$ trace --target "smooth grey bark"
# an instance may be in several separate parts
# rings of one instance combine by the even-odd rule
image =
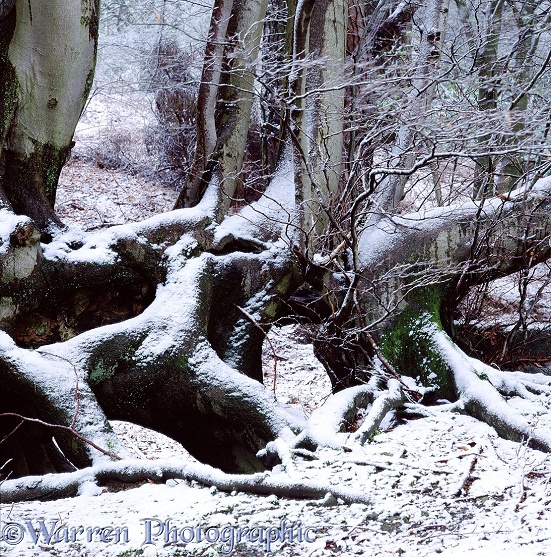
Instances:
[[[262,31],[268,0],[252,0],[246,3],[224,1],[215,4],[205,55],[202,79],[199,91],[198,106],[197,143],[195,159],[190,175],[179,196],[175,208],[192,206],[198,203],[210,181],[215,180],[219,182],[219,198],[218,221],[225,215],[234,196],[242,166],[251,116],[254,82]]]
[[[344,71],[345,63],[348,2],[344,0],[332,1],[325,0],[315,3],[312,11],[308,41],[308,54],[313,57],[313,67],[307,70],[304,91],[308,91],[305,106],[306,115],[301,124],[303,128],[301,135],[303,152],[308,156],[302,162],[307,174],[304,178],[304,229],[312,232],[311,246],[315,245],[317,237],[326,229],[328,222],[328,214],[337,197],[342,171],[343,137],[345,94],[344,84],[346,77]]]
[[[0,156],[0,185],[15,213],[29,215],[43,232],[51,225],[60,227],[60,222],[53,210],[56,189],[60,171],[69,156],[73,134],[93,81],[96,54],[99,14],[99,0],[79,0],[43,2],[35,0],[18,0],[10,15],[13,19],[14,28],[8,29],[10,40],[0,43],[0,62],[8,79],[2,84],[3,94],[0,99],[2,152]]]
[[[479,54],[480,59],[479,76],[478,104],[481,111],[491,111],[496,110],[498,105],[500,66],[498,59],[498,51],[501,32],[501,22],[504,4],[503,0],[494,0],[486,6],[484,13],[484,35]],[[495,194],[495,167],[496,161],[489,154],[476,159],[476,166],[473,190],[473,198],[478,199]],[[481,138],[482,145],[485,149],[493,137],[489,134]]]

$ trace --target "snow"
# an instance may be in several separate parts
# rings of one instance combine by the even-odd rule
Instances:
[[[29,218],[25,216],[15,215],[10,211],[4,209],[0,209],[0,254],[4,254],[7,252],[10,245],[10,236],[17,226],[32,222]]]
[[[314,541],[274,542],[272,548],[278,555],[321,557],[345,555],[428,557],[437,554],[448,556],[546,556],[551,542],[550,506],[551,502],[551,460],[548,455],[498,437],[493,429],[475,419],[435,408],[435,415],[408,421],[389,431],[379,432],[366,446],[317,450],[315,461],[294,457],[286,470],[280,465],[271,476],[284,482],[297,479],[356,491],[368,495],[370,504],[344,504],[331,496],[321,500],[296,500],[274,496],[257,496],[236,491],[226,493],[192,482],[177,480],[133,486],[105,486],[98,489],[87,483],[78,497],[53,501],[1,505],[2,532],[11,524],[25,529],[25,539],[15,546],[0,541],[0,550],[5,557],[30,557],[35,555],[100,557],[198,555],[213,556],[223,554],[224,544],[198,540],[197,532],[205,532],[210,527],[218,527],[221,532],[244,532],[246,528],[281,528],[281,523],[309,528]],[[322,373],[296,325],[288,325],[270,335],[279,358],[276,388],[281,400],[297,402],[306,395],[308,378]],[[138,457],[159,458],[177,457],[176,463],[193,460],[181,447],[156,433],[119,422],[114,425]],[[42,519],[50,532],[53,519],[61,539],[66,531],[92,530],[90,542],[84,534],[69,542],[39,539],[36,544],[26,528],[26,520],[38,529]],[[266,547],[260,541],[237,542],[234,555],[266,555]],[[119,528],[119,543],[102,541],[99,528]],[[271,349],[265,355],[266,371],[273,368]],[[194,531],[194,542],[172,541],[179,532],[187,541]],[[314,381],[312,388],[317,397],[325,391]],[[455,495],[467,475],[468,480]],[[309,412],[312,407],[310,403],[303,410]]]
[[[214,242],[220,244],[227,238],[233,238],[237,237],[254,241],[259,239],[270,240],[281,236],[281,230],[285,231],[284,236],[290,240],[296,237],[296,226],[299,221],[295,205],[295,192],[294,169],[292,151],[291,146],[286,146],[286,151],[266,191],[259,200],[243,208],[239,213],[229,216],[216,228]]]
[[[378,432],[367,445],[318,449],[315,461],[296,456],[276,468],[271,476],[346,488],[368,495],[370,504],[344,504],[330,495],[321,500],[296,500],[274,496],[258,496],[236,491],[226,493],[192,482],[177,480],[133,486],[83,484],[78,497],[53,501],[0,504],[0,554],[4,557],[105,557],[219,555],[229,548],[228,542],[198,541],[197,531],[205,532],[208,527],[279,528],[283,525],[310,528],[315,541],[276,541],[270,549],[282,556],[326,557],[340,555],[428,557],[432,555],[482,557],[531,557],[551,555],[551,460],[550,456],[498,437],[493,429],[472,417],[428,408],[426,417],[408,420],[393,429]],[[170,209],[177,194],[152,180],[125,171],[100,169],[83,160],[73,160],[63,172],[57,204],[64,222],[90,230],[151,217],[147,222],[90,234],[80,249],[69,249],[67,245],[84,237],[72,229],[45,247],[45,257],[112,262],[116,254],[108,248],[116,235],[127,237],[163,224],[203,218],[213,206],[213,198],[203,207],[154,216],[159,211]],[[310,415],[330,394],[329,381],[300,325],[287,325],[269,332],[275,354],[269,346],[264,347],[265,383],[276,392],[277,399],[301,417]],[[193,460],[181,446],[159,434],[121,421],[111,424],[135,458]],[[194,247],[189,236],[172,248],[171,274],[159,297],[161,303],[135,319],[146,321],[161,305],[164,312],[180,313],[180,319],[170,319],[181,326],[193,308],[174,298],[171,281],[188,281],[191,289],[194,268],[205,260],[178,268],[181,253]],[[551,432],[549,396],[528,401],[514,395],[507,402],[540,428]],[[157,327],[140,347],[150,355],[169,348],[172,336],[182,332],[162,330],[163,312],[154,315]],[[59,364],[28,352],[36,377],[55,373],[69,385],[73,385],[73,370],[60,377]],[[267,544],[249,540],[236,544],[235,556],[265,556]],[[226,234],[252,234],[244,217],[235,215],[224,224]],[[265,199],[262,212],[273,211],[287,224],[293,205],[284,208]],[[85,130],[83,120],[79,142],[87,138],[101,147],[105,130]],[[221,378],[235,375],[205,349],[204,362],[221,368]],[[194,534],[194,543],[163,538],[172,525],[177,533]],[[2,247],[7,244],[15,222],[0,218]],[[47,533],[56,532],[48,544],[43,533],[36,544],[26,522],[36,529],[45,528]],[[280,169],[279,188],[290,188],[292,167]],[[0,350],[22,354],[6,335],[0,335]],[[111,128],[136,125],[132,110]],[[103,328],[105,335],[124,333],[124,323]],[[25,536],[21,543],[8,543],[10,533]],[[106,535],[108,527],[119,531],[120,538]],[[388,241],[389,230],[380,229],[381,241]],[[76,541],[62,541],[72,531]],[[99,95],[97,113],[104,113]],[[249,214],[250,219],[257,220],[260,213]],[[375,258],[378,245],[370,245]],[[73,403],[68,389],[67,406]],[[166,532],[156,536],[162,526]]]
[[[269,336],[270,342],[265,342],[263,348],[264,374],[264,381],[268,388],[272,389],[280,401],[296,409],[297,413],[303,417],[310,415],[314,409],[324,402],[331,395],[331,388],[330,381],[321,363],[314,357],[312,345],[309,341],[308,332],[306,328],[300,325],[285,325],[274,327],[270,330]]]
[[[108,241],[109,236],[88,238],[85,244],[77,250],[69,249],[67,237],[63,236],[63,241],[54,241],[48,244],[43,245],[43,254],[46,259],[54,260],[63,260],[69,262],[87,262],[99,265],[106,264],[115,264],[117,257],[116,253],[110,248]],[[102,240],[108,240],[104,243]]]
[[[493,429],[465,415],[435,411],[436,415],[408,421],[391,430],[380,432],[366,446],[318,450],[313,461],[294,456],[290,465],[277,467],[273,474],[284,480],[302,478],[306,481],[352,489],[369,496],[370,504],[344,504],[329,496],[322,500],[295,500],[273,496],[262,497],[239,492],[224,493],[196,483],[176,480],[158,484],[147,483],[122,491],[111,491],[125,486],[98,487],[86,482],[77,498],[1,505],[1,532],[7,537],[9,524],[24,528],[25,539],[16,546],[0,541],[0,551],[4,557],[62,556],[67,557],[120,557],[125,556],[221,555],[225,544],[196,540],[192,543],[165,541],[164,535],[153,535],[162,527],[187,534],[212,528],[281,528],[282,521],[311,528],[315,541],[274,542],[272,549],[282,556],[324,557],[346,555],[427,557],[436,554],[452,557],[458,555],[504,557],[515,555],[526,557],[548,555],[551,542],[550,508],[551,504],[551,462],[548,455],[499,438]],[[280,401],[297,409],[303,415],[307,415],[330,394],[329,382],[300,326],[288,325],[270,332],[277,363],[276,393]],[[178,444],[155,433],[119,421],[113,425],[135,457],[192,459]],[[83,530],[85,535],[75,534],[77,540],[46,543],[43,535],[35,544],[25,521],[40,529],[42,519],[49,533],[52,519],[61,540],[65,532]],[[193,240],[185,238],[170,251],[173,259],[171,280],[189,280],[193,265],[177,268],[178,254],[193,247]],[[523,412],[532,413],[549,429],[547,407],[515,397],[508,402]],[[234,555],[266,555],[266,546],[260,542],[247,540],[238,544]],[[273,386],[273,352],[265,345],[266,384]],[[119,543],[101,537],[102,527],[119,528]],[[173,307],[170,282],[165,287],[166,311]],[[160,337],[150,338],[149,349],[159,349]],[[103,235],[100,231],[94,241],[98,244]],[[456,496],[467,475],[468,481]],[[92,532],[88,541],[87,528]]]
[[[96,486],[86,482],[76,498],[1,505],[1,533],[6,537],[12,527],[26,535],[19,544],[0,543],[2,557],[62,556],[67,557],[109,557],[198,555],[217,556],[230,546],[195,538],[193,543],[165,541],[166,531],[175,526],[177,533],[205,532],[207,528],[281,528],[282,523],[311,529],[315,541],[274,542],[271,549],[283,556],[325,557],[343,555],[428,557],[437,554],[445,556],[535,557],[548,555],[551,542],[551,460],[548,455],[499,438],[493,429],[468,416],[435,410],[435,415],[404,422],[393,429],[376,434],[368,445],[318,450],[315,460],[305,460],[297,455],[271,474],[284,480],[302,478],[306,481],[351,489],[369,496],[370,504],[344,504],[330,495],[323,500],[295,500],[274,496],[257,496],[235,491],[227,493],[192,482],[177,480],[133,486]],[[330,394],[329,382],[300,326],[288,325],[270,332],[277,363],[277,376],[274,382],[272,349],[265,347],[266,384],[274,385],[278,399],[306,416]],[[135,457],[193,459],[177,444],[153,432],[119,422],[113,425]],[[195,263],[178,269],[179,253],[193,248],[193,240],[185,238],[170,251],[173,258],[171,280],[189,281]],[[515,397],[508,403],[524,413],[533,413],[543,427],[550,428],[548,407]],[[235,555],[266,555],[266,544],[249,539],[236,545]],[[40,529],[42,519],[48,533],[54,520],[60,542],[54,535],[47,544],[43,533],[35,544],[26,522]],[[168,281],[163,296],[165,311],[176,310]],[[113,231],[92,235],[97,249],[112,237]],[[162,339],[158,336],[149,338],[149,350],[159,349]],[[118,529],[119,538],[100,534],[108,527]],[[0,337],[4,350],[14,349],[5,336]],[[63,541],[64,532],[75,532],[75,541]],[[133,233],[133,225],[125,225],[117,233]],[[173,217],[166,215],[151,218],[153,224]],[[122,325],[117,323],[109,333],[120,331]],[[159,329],[158,335],[175,333]],[[162,526],[166,529],[162,535],[155,535]],[[183,316],[185,307],[178,305]],[[91,242],[85,249],[93,250]]]
[[[318,452],[316,461],[294,460],[295,471],[307,480],[355,489],[369,495],[372,503],[345,505],[327,498],[321,501],[293,500],[275,496],[261,497],[237,492],[225,493],[193,483],[173,480],[164,484],[146,484],[126,491],[110,492],[105,488],[96,496],[84,494],[72,499],[2,506],[2,523],[24,524],[28,519],[37,527],[39,519],[54,520],[69,528],[128,527],[128,542],[106,543],[94,536],[91,542],[81,538],[72,543],[34,543],[28,533],[19,545],[2,544],[2,555],[22,557],[35,555],[96,556],[147,555],[221,555],[221,546],[204,541],[196,543],[166,543],[162,536],[150,536],[154,543],[145,545],[148,523],[152,533],[172,525],[178,530],[230,526],[237,528],[280,527],[282,521],[316,529],[314,542],[274,543],[274,550],[285,556],[379,555],[400,554],[413,557],[435,555],[511,555],[528,556],[545,555],[551,539],[551,525],[548,519],[551,491],[549,483],[551,464],[546,455],[498,438],[491,428],[471,418],[450,413],[408,422],[392,431],[381,433],[366,447],[354,447],[352,452],[327,449]],[[465,472],[473,447],[480,449],[467,491],[452,497],[450,492]],[[237,548],[236,555],[266,555],[261,543],[248,541]]]

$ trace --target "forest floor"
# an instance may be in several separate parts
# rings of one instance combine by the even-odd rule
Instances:
[[[426,557],[430,555],[514,557],[551,556],[551,456],[498,437],[492,428],[468,416],[432,409],[428,417],[406,420],[377,432],[366,446],[351,445],[342,450],[322,449],[316,453],[317,460],[294,459],[292,469],[276,467],[273,473],[356,490],[370,495],[370,504],[346,504],[331,497],[318,501],[256,496],[244,493],[225,493],[193,483],[170,480],[165,484],[109,485],[99,494],[84,493],[75,498],[1,506],[2,536],[20,535],[19,543],[0,541],[0,555],[7,557],[52,557],[215,556],[229,553],[242,557],[267,555],[325,557],[341,555]],[[91,115],[80,124],[76,155],[62,174],[57,209],[65,222],[88,230],[138,219],[170,208],[177,194],[174,189],[156,183],[153,173],[129,171],[129,167],[106,159],[106,153],[124,160],[126,146],[132,145],[143,126],[136,125],[136,112],[128,102],[128,114],[116,122],[109,121],[110,130],[90,127]],[[329,382],[300,325],[286,325],[270,331],[271,347],[266,343],[264,354],[265,384],[274,389],[279,400],[307,414],[326,400],[330,393]],[[180,445],[154,432],[119,422],[113,425],[138,458],[192,458]],[[550,397],[529,401],[514,398],[509,401],[541,428],[551,428]],[[121,147],[93,151],[108,140]]]
[[[17,545],[0,544],[3,557],[57,556],[63,557],[210,556],[226,554],[231,546],[231,538],[240,532],[246,541],[236,542],[233,556],[254,557],[269,554],[261,534],[269,529],[294,528],[295,540],[274,541],[270,548],[276,555],[320,557],[359,555],[367,557],[394,555],[425,557],[436,554],[447,556],[535,557],[551,555],[551,458],[545,454],[497,437],[493,429],[468,416],[435,411],[434,416],[410,420],[376,434],[364,447],[350,446],[350,451],[325,449],[316,452],[317,460],[295,459],[292,470],[275,469],[274,473],[368,493],[371,503],[347,505],[330,497],[322,501],[285,499],[274,496],[263,497],[242,493],[225,493],[190,482],[169,480],[166,484],[110,485],[102,493],[46,502],[28,502],[2,506],[2,522],[20,525],[24,539]],[[329,395],[329,384],[313,355],[311,346],[303,343],[295,325],[274,329],[270,335],[278,357],[276,391],[281,401],[294,405],[307,413]],[[191,458],[179,445],[157,433],[128,424],[114,423],[127,445],[139,458]],[[525,414],[541,414],[539,427],[551,427],[549,408],[542,404],[513,401]],[[122,536],[118,543],[103,541],[93,529],[119,528]],[[41,534],[35,544],[27,526],[40,530],[42,519],[47,530],[55,529],[62,542]],[[67,543],[62,537],[80,527],[85,531]],[[266,369],[273,369],[271,349],[265,355]],[[311,541],[299,541],[299,530],[306,534]]]

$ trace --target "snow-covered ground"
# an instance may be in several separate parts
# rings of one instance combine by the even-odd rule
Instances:
[[[2,534],[16,536],[11,543],[0,543],[1,554],[7,557],[26,556],[101,557],[224,555],[234,543],[234,556],[254,557],[268,554],[268,548],[278,555],[318,557],[340,555],[384,556],[388,555],[425,556],[434,555],[455,556],[530,557],[551,555],[551,458],[545,454],[502,439],[489,427],[467,416],[435,412],[434,416],[411,420],[374,436],[372,442],[363,447],[350,445],[343,450],[320,450],[315,461],[297,458],[284,471],[280,466],[272,473],[351,489],[368,495],[371,503],[347,505],[330,497],[323,501],[297,500],[233,492],[229,494],[189,482],[169,480],[166,484],[146,483],[137,487],[110,483],[100,495],[83,495],[70,499],[2,505]],[[273,357],[277,358],[276,394],[283,402],[293,404],[308,413],[329,394],[329,384],[318,362],[313,357],[311,345],[305,343],[299,326],[288,325],[270,332],[271,346],[265,345],[264,362],[268,385],[273,387]],[[119,422],[114,425],[138,458],[192,458],[176,443],[156,433]],[[538,427],[551,428],[549,406],[539,402],[512,401],[525,415],[539,415]],[[269,548],[262,536],[270,536]],[[29,528],[37,530],[34,538]]]
[[[148,556],[221,555],[230,548],[231,540],[239,531],[246,540],[235,544],[235,555],[251,557],[268,554],[266,542],[260,540],[263,531],[275,539],[274,528],[294,528],[295,540],[274,541],[271,548],[276,554],[285,556],[380,555],[427,556],[437,554],[448,556],[546,556],[551,554],[551,461],[547,455],[499,438],[489,427],[466,416],[448,414],[409,421],[388,432],[381,432],[365,447],[352,447],[351,451],[321,450],[313,462],[296,458],[291,469],[278,473],[361,491],[369,495],[371,503],[347,505],[328,497],[325,501],[291,500],[274,496],[260,497],[236,492],[229,494],[185,482],[170,481],[163,485],[147,484],[132,489],[76,498],[49,502],[22,503],[2,506],[2,527],[5,534],[9,522],[15,535],[23,535],[24,539],[16,545],[0,544],[3,556]],[[141,450],[153,457],[178,453],[178,448],[165,443],[158,435],[146,434],[141,439]],[[48,544],[44,534],[39,534],[36,544],[28,530],[29,526],[40,530],[41,520],[49,533],[54,520],[56,533]],[[120,543],[101,541],[101,528],[119,528]],[[282,361],[279,385],[284,385],[286,369]],[[72,532],[77,532],[71,542],[57,541]],[[299,530],[311,541],[297,541]],[[115,539],[112,531],[104,530],[105,539]],[[197,541],[200,533],[212,541]],[[295,392],[296,384],[292,382],[290,396]]]

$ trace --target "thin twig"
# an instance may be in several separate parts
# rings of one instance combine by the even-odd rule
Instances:
[[[118,456],[100,447],[90,440],[80,434],[71,427],[55,424],[48,423],[36,418],[29,418],[17,413],[8,412],[6,413],[1,413],[0,417],[15,417],[19,418],[25,422],[35,423],[47,427],[67,431],[82,441],[88,444],[103,454],[117,460],[123,460]]]
[[[14,429],[1,440],[0,439],[0,444],[4,443],[6,441],[26,422],[22,421],[14,428]],[[1,471],[1,467],[0,469]]]

